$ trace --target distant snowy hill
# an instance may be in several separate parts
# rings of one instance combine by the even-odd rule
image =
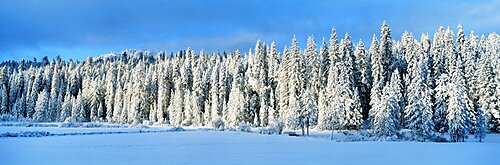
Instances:
[[[113,52],[93,57],[94,60],[107,60],[105,59],[112,60],[121,59],[125,57],[123,56],[127,56],[127,58],[138,58],[149,57],[156,58],[163,54],[163,55],[167,54],[166,52],[162,51],[156,51],[144,49],[126,49],[120,52]]]

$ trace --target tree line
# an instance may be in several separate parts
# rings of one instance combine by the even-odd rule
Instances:
[[[170,54],[144,50],[127,50],[81,61],[43,58],[40,62],[36,60],[6,61],[1,64],[0,75],[0,118],[5,121],[66,122],[102,122],[140,124],[145,122],[189,126],[237,127],[242,124],[260,127],[282,125],[290,129],[307,129],[311,127],[320,130],[348,130],[371,129],[377,136],[394,136],[402,129],[410,129],[413,135],[422,140],[431,139],[434,133],[449,133],[452,141],[462,141],[471,133],[480,139],[484,138],[486,132],[500,132],[500,37],[495,33],[479,37],[473,31],[467,36],[459,24],[456,34],[449,28],[440,27],[432,37],[425,33],[418,39],[408,32],[403,33],[400,41],[393,39],[389,25],[384,20],[379,37],[375,34],[367,50],[361,39],[356,45],[347,33],[339,39],[334,27],[329,38],[321,40],[319,48],[313,36],[308,37],[306,49],[300,49],[295,35],[290,45],[285,47],[283,51],[278,51],[274,42],[269,45],[258,40],[254,49],[244,53],[239,51],[206,53],[189,49]]]

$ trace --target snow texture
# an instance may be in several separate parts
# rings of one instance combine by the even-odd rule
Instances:
[[[5,164],[150,164],[294,164],[409,164],[493,164],[499,160],[500,135],[490,134],[484,143],[478,143],[473,140],[462,143],[435,143],[378,141],[360,142],[337,142],[343,139],[349,138],[363,140],[366,133],[354,131],[343,131],[335,132],[335,140],[330,140],[330,131],[312,131],[310,137],[292,137],[285,134],[281,135],[268,135],[252,133],[229,131],[214,131],[213,129],[199,128],[195,132],[193,128],[185,128],[192,131],[182,131],[181,127],[121,128],[81,128],[2,126],[0,130],[4,136],[6,132],[19,132],[23,135],[43,136],[49,134],[47,137],[0,138],[0,163]],[[253,132],[260,129],[252,129]],[[58,136],[49,136],[53,134]]]

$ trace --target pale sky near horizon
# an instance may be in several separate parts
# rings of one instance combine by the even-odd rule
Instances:
[[[189,47],[198,51],[202,49],[208,52],[220,50],[234,51],[238,49],[244,52],[253,47],[258,38],[267,43],[276,42],[280,50],[291,41],[292,36],[296,33],[300,46],[305,45],[308,36],[313,35],[319,47],[322,37],[328,38],[332,27],[336,28],[340,37],[347,31],[356,43],[362,38],[366,48],[370,45],[372,34],[379,35],[380,27],[383,20],[387,20],[392,30],[393,37],[399,40],[404,31],[412,32],[419,39],[422,32],[432,34],[440,26],[449,27],[456,31],[457,24],[462,24],[467,34],[472,30],[479,34],[486,34],[500,30],[500,0],[457,1],[451,0],[436,1],[432,0],[413,1],[369,0],[312,1],[302,0],[274,1],[259,0],[243,1],[221,0],[217,1],[189,0],[178,1],[170,0],[145,0],[141,1],[125,0],[71,0],[1,0],[0,5],[0,61],[39,58],[46,56],[52,58],[59,55],[64,59],[82,60],[89,56],[94,56],[111,52],[119,52],[125,49],[147,49],[174,52]]]

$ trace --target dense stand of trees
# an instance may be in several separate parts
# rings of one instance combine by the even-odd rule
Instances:
[[[372,129],[375,134],[381,136],[395,136],[400,129],[409,129],[418,138],[424,140],[432,138],[435,132],[449,133],[452,141],[461,141],[472,132],[479,139],[484,138],[486,131],[500,132],[500,36],[495,33],[479,37],[472,32],[467,36],[459,24],[457,33],[441,27],[434,33],[433,39],[427,34],[422,34],[420,40],[405,31],[399,42],[394,39],[388,24],[383,22],[380,37],[374,36],[368,51],[361,40],[356,45],[347,33],[340,40],[334,28],[328,42],[324,37],[319,48],[313,36],[307,39],[307,47],[301,50],[294,35],[291,45],[280,52],[272,42],[270,46],[257,40],[256,47],[243,54],[239,51],[206,54],[202,51],[198,53],[189,49],[168,55],[164,52],[128,50],[121,53],[93,58],[80,62],[64,61],[59,58],[49,61],[46,57],[40,61],[4,62],[0,70],[0,113],[3,120],[27,120],[39,122],[104,122],[138,124],[146,122],[164,123],[174,125],[197,126],[212,125],[218,127],[237,127],[242,124],[262,127],[285,124],[286,128],[307,130],[311,127],[321,130],[358,129]]]

